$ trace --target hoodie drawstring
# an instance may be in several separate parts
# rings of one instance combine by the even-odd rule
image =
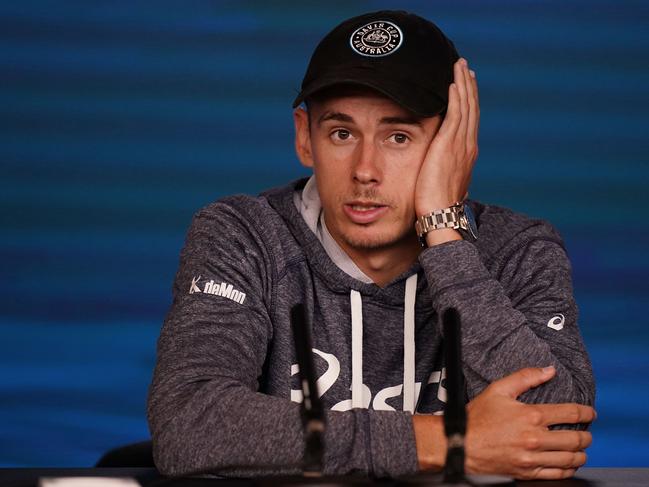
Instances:
[[[403,403],[403,410],[414,414],[415,406],[415,305],[415,301],[417,285],[417,274],[414,274],[406,280],[404,304],[404,367],[403,382],[404,386]]]
[[[362,305],[361,296],[358,291],[352,290],[350,296],[352,315],[352,408],[363,408],[362,391],[363,380],[362,375],[363,335],[362,312]]]
[[[417,274],[413,274],[406,281],[404,303],[404,362],[403,385],[403,410],[414,414],[416,405],[415,388],[415,303],[417,284]],[[352,408],[363,408],[363,375],[362,371],[363,343],[362,299],[359,291],[351,290],[350,295],[352,326]]]

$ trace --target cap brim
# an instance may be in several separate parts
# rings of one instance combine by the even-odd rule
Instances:
[[[366,87],[376,91],[391,99],[397,104],[419,116],[432,117],[444,112],[447,107],[447,100],[443,100],[436,94],[414,85],[409,86],[401,82],[391,82],[384,79],[379,83],[367,78],[367,73],[363,73],[363,76],[355,76],[351,73],[347,72],[341,75],[333,75],[321,78],[303,88],[293,102],[293,108],[297,107],[306,99],[320,91],[338,85],[353,85]]]

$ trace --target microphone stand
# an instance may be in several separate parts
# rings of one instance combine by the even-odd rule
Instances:
[[[444,427],[447,438],[447,455],[443,473],[443,481],[444,485],[463,486],[482,486],[486,485],[499,486],[511,486],[516,484],[510,477],[491,475],[465,475],[465,439],[467,424],[464,377],[462,372],[461,317],[456,308],[448,308],[442,316],[445,350],[446,380],[447,400],[444,412]]]
[[[309,327],[305,318],[304,306],[300,303],[291,308],[291,323],[294,339],[303,399],[301,406],[301,414],[305,438],[305,448],[303,460],[303,474],[307,477],[321,477],[323,469],[324,435],[326,425],[324,411],[318,392],[316,382],[316,376],[311,353],[312,345]]]
[[[447,454],[443,474],[444,482],[451,484],[461,483],[465,478],[465,453],[464,444],[467,418],[464,397],[464,379],[461,366],[462,362],[461,349],[461,325],[459,313],[455,308],[448,308],[443,315],[443,325],[445,344],[446,383],[447,399],[444,414],[444,428],[447,439]]]
[[[312,345],[310,329],[305,313],[304,306],[300,303],[291,308],[291,323],[303,397],[301,405],[301,416],[304,430],[305,446],[302,464],[302,478],[269,479],[269,486],[289,485],[295,487],[306,485],[310,487],[321,486],[330,487],[368,485],[372,483],[370,479],[351,476],[323,476],[324,463],[323,461],[325,444],[324,440],[326,425],[324,409],[317,390],[316,375],[312,357]]]
[[[445,356],[447,401],[444,411],[444,428],[447,439],[447,453],[445,465],[441,477],[438,473],[433,475],[421,474],[407,480],[408,484],[463,487],[468,486],[516,486],[514,480],[508,477],[492,475],[465,475],[465,438],[467,423],[464,379],[462,371],[461,336],[461,321],[459,312],[454,308],[448,308],[442,316]]]

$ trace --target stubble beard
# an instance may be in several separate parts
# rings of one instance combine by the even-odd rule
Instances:
[[[363,251],[373,251],[385,249],[398,245],[411,237],[407,228],[402,228],[401,222],[395,220],[393,221],[380,221],[364,225],[358,225],[350,222],[351,231],[347,232],[343,231],[340,234],[340,238],[351,248]],[[389,212],[398,212],[398,206],[392,201],[379,196],[373,188],[361,191],[353,191],[351,198],[345,199],[339,198],[337,202],[338,207],[341,208],[345,201],[356,200],[361,200],[371,202],[389,207]],[[365,236],[362,235],[363,231],[353,227],[365,227],[368,229],[375,225],[388,227],[384,231]],[[356,236],[355,233],[362,233]]]
[[[390,234],[383,232],[371,236],[351,235],[346,232],[341,233],[341,237],[349,247],[359,250],[366,251],[373,251],[385,249],[396,246],[400,243],[408,239],[409,235],[404,232],[395,233],[397,232],[391,230]]]

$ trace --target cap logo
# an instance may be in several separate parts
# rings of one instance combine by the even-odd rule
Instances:
[[[361,55],[371,57],[380,57],[390,55],[399,48],[403,41],[403,35],[401,30],[396,24],[386,21],[376,21],[367,24],[354,31],[350,38],[350,45],[355,52]]]

